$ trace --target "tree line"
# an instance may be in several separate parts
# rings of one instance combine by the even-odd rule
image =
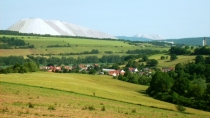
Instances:
[[[130,55],[126,56],[112,55],[105,56],[107,55],[105,55],[100,58],[96,56],[87,56],[83,58],[80,57],[76,58],[70,57],[66,57],[64,56],[60,58],[56,57],[52,57],[46,58],[47,57],[37,56],[27,55],[27,57],[25,60],[23,56],[16,56],[0,57],[0,64],[1,66],[5,66],[14,65],[18,63],[19,64],[23,64],[24,62],[33,61],[38,64],[45,65],[49,64],[60,65],[64,64],[65,65],[73,64],[88,63],[121,63],[128,60],[133,59],[139,58],[145,55]]]
[[[183,47],[173,46],[169,49],[169,53],[171,54],[182,55],[210,55],[210,48],[206,46],[199,47],[195,49],[191,52],[189,49],[189,46],[185,46],[183,49]],[[193,47],[190,48],[193,49]]]
[[[145,50],[139,49],[135,49],[137,50],[129,50],[125,53],[130,54],[155,54],[162,53],[162,51],[158,50],[144,49]]]

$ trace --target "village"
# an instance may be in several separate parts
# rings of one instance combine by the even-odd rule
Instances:
[[[147,67],[138,70],[137,68],[131,67],[125,69],[125,70],[121,69],[105,68],[101,68],[99,64],[80,64],[77,66],[78,65],[68,66],[52,66],[54,65],[48,66],[42,66],[41,65],[40,70],[50,72],[65,73],[69,73],[73,72],[87,74],[95,74],[104,75],[115,76],[113,77],[126,74],[126,70],[129,71],[131,73],[136,73],[140,75],[140,76],[144,76],[142,75],[148,76],[148,77],[152,75],[152,71],[153,72],[155,71],[148,67]],[[174,70],[174,68],[170,67],[163,67],[161,71],[164,72],[168,72]],[[95,70],[94,72],[90,73],[92,71],[90,70]]]

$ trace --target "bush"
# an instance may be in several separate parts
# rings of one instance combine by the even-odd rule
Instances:
[[[105,106],[102,106],[101,111],[106,111],[106,110]]]
[[[132,113],[136,113],[136,109],[132,109],[131,112]]]
[[[30,108],[34,108],[34,106],[30,101],[28,104],[29,109]]]
[[[95,107],[91,105],[92,106],[86,106],[82,108],[82,110],[86,110],[87,109],[91,111],[96,109],[95,108]]]
[[[95,107],[93,106],[88,106],[88,108],[90,111],[95,110]]]
[[[183,112],[187,109],[185,107],[179,104],[176,106],[176,109],[181,112]]]
[[[48,108],[48,110],[55,110],[55,106],[50,105]]]

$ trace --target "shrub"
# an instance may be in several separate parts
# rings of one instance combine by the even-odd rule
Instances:
[[[48,108],[48,110],[55,110],[55,106],[50,105]]]
[[[136,113],[136,109],[132,109],[131,112],[132,113]]]
[[[106,111],[106,110],[105,106],[102,106],[101,111]]]
[[[90,111],[95,110],[95,107],[93,106],[88,106],[88,108]]]
[[[30,108],[34,108],[34,106],[30,101],[28,104],[29,109]]]
[[[3,114],[5,112],[8,112],[9,111],[7,107],[4,107],[2,110]]]
[[[91,111],[96,109],[95,108],[92,104],[91,106],[86,106],[82,108],[82,110],[86,110],[87,109]]]
[[[179,104],[176,106],[176,107],[178,111],[183,112],[187,109],[183,106]]]

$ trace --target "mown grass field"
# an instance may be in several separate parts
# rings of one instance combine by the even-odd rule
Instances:
[[[36,73],[18,74],[0,74],[0,104],[0,115],[3,117],[15,117],[13,116],[22,117],[105,117],[103,118],[112,117],[155,117],[153,118],[162,117],[173,117],[175,118],[180,117],[184,118],[189,117],[189,118],[208,117],[210,116],[210,112],[206,112],[189,108],[187,108],[186,113],[181,113],[177,111],[174,104],[172,104],[156,100],[144,94],[147,86],[138,85],[120,81],[113,79],[109,76],[99,75],[73,74],[64,74],[41,72]],[[105,109],[104,111],[103,106]]]
[[[101,57],[103,55],[110,55],[103,52],[108,51],[113,51],[114,56],[115,55],[126,55],[126,51],[130,50],[141,49],[146,49],[163,50],[167,50],[170,48],[163,48],[154,46],[147,44],[142,44],[147,47],[143,47],[131,45],[123,41],[113,40],[98,40],[94,39],[74,38],[67,38],[51,37],[47,37],[27,36],[22,36],[4,35],[0,35],[2,38],[3,36],[10,37],[16,37],[25,40],[25,42],[30,44],[31,46],[32,44],[36,47],[33,49],[0,49],[1,56],[19,55],[24,56],[34,54],[39,54],[37,55],[44,54],[50,54],[69,53],[80,53],[85,51],[89,51],[89,52],[93,49],[98,49],[100,53],[95,56]],[[54,45],[58,45],[65,45],[67,46],[68,44],[72,47],[48,47],[46,46]],[[81,56],[81,55],[71,55],[72,57],[76,57]],[[89,54],[87,55],[82,55],[83,56],[88,56]]]

